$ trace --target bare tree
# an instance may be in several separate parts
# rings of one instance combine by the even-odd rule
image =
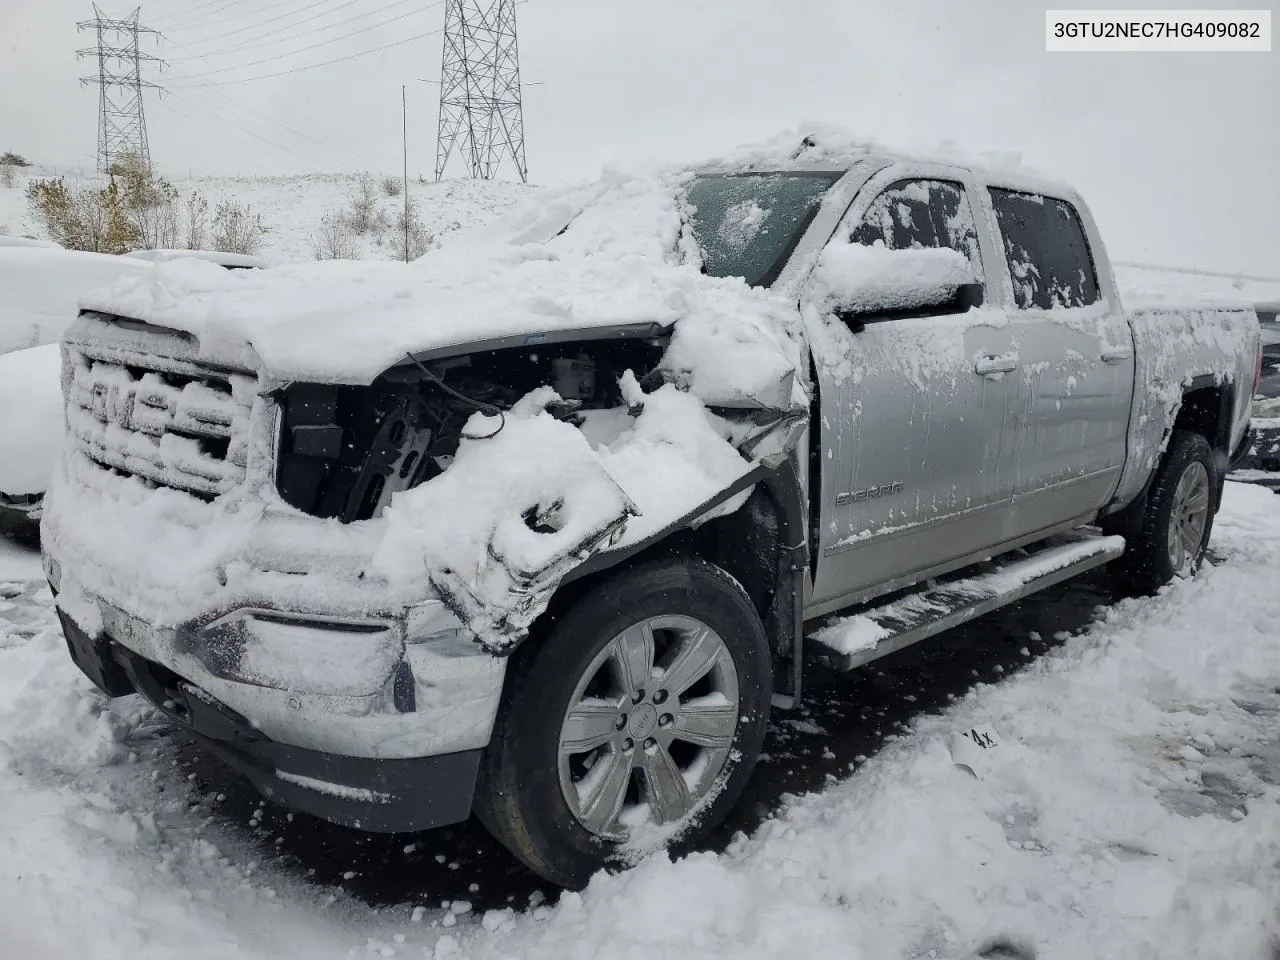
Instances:
[[[417,259],[422,256],[435,245],[435,238],[424,226],[420,218],[417,204],[411,197],[408,203],[407,218],[405,209],[399,209],[387,234],[397,259],[408,261]]]
[[[338,212],[332,212],[322,217],[319,229],[312,236],[311,241],[313,254],[316,260],[359,259],[360,253],[357,238],[347,218]]]
[[[252,255],[261,247],[261,238],[267,232],[261,221],[261,215],[253,213],[248,205],[242,205],[235,201],[223,201],[217,205],[213,218],[213,229],[212,240],[214,249],[222,252]]]
[[[378,197],[377,188],[372,177],[367,173],[362,172],[358,177],[357,184],[357,191],[351,201],[348,217],[350,225],[357,233],[362,234],[368,233],[372,227]]]
[[[198,193],[192,192],[185,204],[185,249],[198,250],[204,249],[208,234],[208,201]]]
[[[166,201],[129,211],[129,219],[134,229],[136,247],[142,249],[171,249],[179,246],[180,230],[178,211],[172,202]]]

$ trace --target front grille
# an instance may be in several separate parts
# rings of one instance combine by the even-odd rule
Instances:
[[[160,485],[182,490],[208,500],[230,491],[244,479],[249,417],[257,382],[252,376],[204,368],[190,363],[153,357],[98,359],[73,348],[69,352],[71,375],[67,394],[68,424],[83,453],[99,466]]]

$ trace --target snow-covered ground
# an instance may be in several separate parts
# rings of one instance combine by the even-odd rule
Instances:
[[[310,958],[361,956],[505,958],[667,957],[960,958],[1274,958],[1280,946],[1280,590],[1280,498],[1257,488],[1230,483],[1214,536],[1215,562],[1193,581],[1176,583],[1154,599],[1124,601],[1103,610],[1089,629],[995,686],[979,684],[942,714],[923,716],[853,774],[819,793],[791,799],[751,836],[676,863],[657,855],[626,874],[597,877],[582,894],[565,894],[556,905],[483,912],[431,902],[378,908],[309,881],[284,859],[262,861],[235,826],[209,815],[207,802],[175,766],[165,724],[133,698],[108,703],[72,666],[32,560],[11,547],[0,556],[0,698],[0,928],[7,955],[26,958]],[[953,762],[954,734],[985,723],[1001,741],[971,775]]]
[[[354,174],[319,174],[278,177],[257,176],[170,178],[182,201],[194,191],[209,201],[210,215],[221,200],[247,204],[253,213],[260,214],[265,231],[259,255],[273,263],[313,260],[313,240],[326,216],[349,209],[358,187],[358,175]],[[455,180],[422,183],[411,177],[408,194],[427,233],[438,237],[464,227],[483,223],[504,212],[517,201],[538,189],[516,183]],[[26,206],[25,183],[30,177],[39,175],[40,167],[19,175],[15,187],[0,186],[0,234],[44,236]],[[370,232],[357,238],[362,259],[394,259],[395,254],[389,233]],[[382,176],[374,176],[378,194],[374,216],[392,224],[403,207],[404,197],[388,197],[380,187]],[[66,175],[68,185],[99,184],[98,178]]]

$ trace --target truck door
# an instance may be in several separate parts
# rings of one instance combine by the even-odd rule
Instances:
[[[854,601],[873,588],[878,591],[979,551],[991,543],[991,530],[1012,500],[1013,479],[1003,467],[1001,445],[1006,412],[1006,373],[1012,369],[1004,312],[984,309],[977,312],[871,323],[856,331],[829,317],[821,329],[811,331],[822,394],[820,463],[813,464],[821,486],[822,522],[816,536],[820,551],[809,607],[815,615]],[[832,242],[882,243],[892,249],[947,247],[966,254],[980,280],[984,277],[983,256],[964,174],[893,179],[892,169],[870,180],[852,206]]]
[[[1012,426],[1008,453],[1015,479],[1014,501],[1005,534],[1018,537],[1091,515],[1111,498],[1125,463],[1127,430],[1134,380],[1134,352],[1131,329],[1112,290],[1109,274],[1101,282],[1082,218],[1073,203],[1051,196],[993,187],[987,189],[1005,261],[990,268],[992,275],[1007,268],[1011,284],[1010,328],[1020,367],[1009,379]]]

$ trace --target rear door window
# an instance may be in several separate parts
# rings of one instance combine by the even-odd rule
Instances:
[[[991,188],[990,194],[1002,238],[1017,307],[1021,309],[1045,309],[1085,307],[1097,301],[1099,294],[1096,272],[1082,224],[1074,207],[1066,201],[1037,194]]]
[[[950,181],[926,179],[910,179],[896,182],[888,186],[873,200],[860,222],[854,226],[850,236],[852,242],[869,246],[881,241],[890,249],[950,248],[964,254],[972,264],[975,276],[980,282],[984,276],[977,229],[970,204],[962,184]]]

